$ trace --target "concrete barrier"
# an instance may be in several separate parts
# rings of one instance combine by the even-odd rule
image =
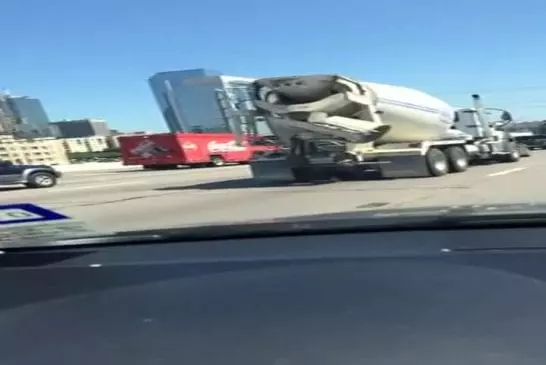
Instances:
[[[138,169],[142,169],[142,166],[125,166],[120,162],[91,162],[87,163],[83,163],[62,165],[54,165],[53,167],[58,170],[62,172],[95,171],[120,170],[119,169],[125,170]]]

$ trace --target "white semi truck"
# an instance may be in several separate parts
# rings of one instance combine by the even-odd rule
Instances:
[[[387,178],[427,176],[441,176],[446,174],[465,171],[471,163],[481,161],[504,162],[516,162],[522,157],[529,155],[529,151],[522,145],[518,144],[504,128],[512,120],[509,112],[503,112],[504,121],[490,122],[478,95],[472,95],[473,106],[469,108],[454,108],[441,100],[414,89],[397,86],[357,81],[337,75],[306,75],[257,79],[252,85],[255,93],[254,104],[258,113],[264,117],[273,132],[286,147],[285,152],[253,159],[250,164],[253,176],[258,178],[306,181],[328,179],[335,177],[361,177],[364,172],[376,171]]]

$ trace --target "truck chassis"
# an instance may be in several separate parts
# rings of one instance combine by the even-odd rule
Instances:
[[[254,179],[302,182],[313,182],[318,181],[368,179],[372,176],[384,178],[424,177],[439,176],[466,171],[470,165],[482,163],[517,162],[520,158],[529,156],[529,150],[523,145],[509,139],[499,142],[488,140],[455,140],[425,141],[417,143],[383,145],[358,154],[345,153],[342,146],[338,151],[322,151],[313,140],[293,138],[289,149],[280,154],[258,157],[250,161],[251,171]]]

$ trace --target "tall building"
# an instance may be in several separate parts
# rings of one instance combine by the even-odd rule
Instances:
[[[101,119],[82,119],[80,120],[68,120],[49,123],[50,126],[53,131],[54,136],[62,138],[76,138],[96,136],[110,136],[110,129],[105,121]]]
[[[15,128],[15,123],[16,121],[14,117],[7,99],[8,99],[9,95],[7,95],[0,93],[0,135],[12,134]]]
[[[18,164],[67,164],[68,160],[66,152],[64,147],[62,141],[51,137],[27,138],[18,138],[8,135],[0,135],[0,160],[6,160]]]
[[[107,150],[112,147],[111,146],[109,141],[110,137],[100,136],[94,136],[90,137],[70,138],[60,139],[68,153],[80,153],[99,152]]]
[[[149,83],[152,91],[169,129],[172,132],[229,132],[232,119],[238,117],[231,112],[241,108],[247,107],[249,98],[249,86],[253,79],[241,77],[226,76],[216,72],[203,69],[162,72],[158,73],[149,78]],[[219,98],[219,94],[227,95],[229,100],[223,103]]]
[[[38,126],[47,126],[50,121],[40,100],[38,99],[25,96],[18,97],[14,96],[9,96],[7,100],[12,112],[22,124],[28,124]]]
[[[39,99],[26,96],[14,96],[7,94],[0,94],[0,133],[17,135],[21,137],[46,137],[52,135],[49,126],[49,119],[41,102]]]

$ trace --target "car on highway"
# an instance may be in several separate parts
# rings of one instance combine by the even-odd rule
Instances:
[[[47,188],[55,186],[62,173],[51,166],[47,165],[37,165],[15,164],[10,161],[0,160],[0,185],[24,185],[30,188]]]

